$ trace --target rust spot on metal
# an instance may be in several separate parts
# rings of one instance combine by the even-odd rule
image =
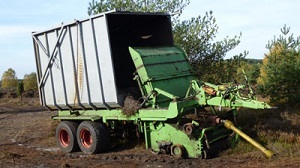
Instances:
[[[141,65],[136,68],[137,70],[144,67],[144,64]]]
[[[77,67],[78,73],[77,72],[78,78],[78,82],[80,90],[82,90],[82,85],[83,87],[82,83],[83,85],[83,60],[81,59],[83,59],[81,55],[79,55],[78,61],[77,65],[78,63]]]

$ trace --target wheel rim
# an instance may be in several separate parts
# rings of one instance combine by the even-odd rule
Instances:
[[[70,137],[68,133],[65,129],[61,129],[63,130],[60,130],[59,134],[59,138],[60,144],[64,147],[68,147],[70,144]]]
[[[82,146],[86,148],[90,148],[92,144],[93,140],[92,142],[92,137],[90,131],[86,129],[82,129],[80,132],[80,137]]]
[[[188,123],[183,126],[184,131],[187,135],[191,135],[194,129],[194,127],[192,123]]]
[[[174,147],[173,145],[172,151],[173,155],[178,158],[182,157],[183,155],[183,149],[181,145],[175,145]]]
[[[202,153],[201,157],[202,156],[201,158],[203,159],[207,159],[207,154],[206,150],[203,150]]]

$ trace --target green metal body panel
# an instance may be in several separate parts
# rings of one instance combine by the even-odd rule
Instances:
[[[168,142],[174,144],[184,144],[185,149],[188,156],[194,158],[201,157],[201,153],[203,149],[202,142],[202,140],[203,136],[197,139],[191,138],[185,134],[182,130],[176,129],[176,125],[172,125],[167,123],[162,122],[159,122],[155,123],[147,123],[148,128],[147,130],[148,138],[147,140],[150,148],[155,151],[159,152],[160,150],[160,145]]]
[[[182,113],[183,113],[185,108],[187,108],[195,106],[198,104],[197,101],[193,100],[184,100],[182,101],[170,102],[168,107],[166,108],[161,108],[157,109],[153,108],[145,108],[139,109],[137,113],[136,114],[131,116],[127,116],[123,114],[121,109],[117,109],[107,110],[106,109],[100,110],[90,110],[68,111],[69,110],[58,111],[58,116],[53,116],[52,119],[59,120],[97,120],[101,119],[104,123],[108,120],[116,120],[139,121],[165,121],[169,119],[173,119],[177,117]]]
[[[171,101],[170,96],[179,97],[185,97],[186,91],[190,85],[190,81],[194,78],[191,67],[187,59],[187,57],[184,51],[178,47],[175,46],[171,47],[156,47],[148,48],[130,47],[129,49],[137,71],[143,92],[146,96],[151,94],[153,90],[160,90],[165,92],[160,92],[161,94],[156,97],[156,104],[161,107],[167,107],[169,102]]]
[[[219,140],[226,138],[227,136],[233,132],[223,127],[211,127],[199,129],[195,130],[194,135],[187,135],[182,129],[177,127],[176,124],[172,124],[164,122],[147,122],[146,125],[147,131],[145,131],[147,135],[148,148],[150,148],[155,151],[160,152],[162,144],[170,143],[173,145],[183,145],[186,155],[191,158],[201,158],[204,150],[206,148]]]

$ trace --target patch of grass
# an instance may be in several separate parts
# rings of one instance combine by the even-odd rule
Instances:
[[[37,106],[41,106],[38,98],[23,98],[22,100],[19,98],[0,98],[0,105],[13,105],[18,107],[22,107]]]
[[[221,155],[225,155],[238,154],[242,154],[255,151],[257,149],[249,143],[243,140],[240,140],[240,141],[236,146],[225,151],[221,153]]]
[[[242,131],[249,135],[252,138],[267,148],[273,151],[276,155],[288,157],[300,157],[300,110],[297,108],[290,108],[281,107],[281,108],[269,110],[259,110],[243,109],[239,109],[238,114],[238,121],[239,125],[242,129]],[[240,154],[245,153],[252,152],[257,149],[247,142],[242,140],[236,147],[223,152],[223,154]]]
[[[51,120],[49,123],[50,131],[48,135],[48,137],[53,137],[54,136],[55,138],[56,134],[56,129],[58,125],[60,122],[61,121],[55,120]]]
[[[300,156],[300,143],[292,143],[282,142],[276,141],[278,142],[269,142],[267,146],[270,150],[271,150],[277,155],[281,157],[288,157],[299,158]]]

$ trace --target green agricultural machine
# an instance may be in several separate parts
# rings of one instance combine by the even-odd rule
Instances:
[[[157,153],[169,153],[175,157],[206,158],[209,151],[222,142],[235,142],[239,135],[264,152],[269,159],[273,153],[263,147],[235,127],[236,123],[237,108],[242,107],[256,109],[272,108],[267,104],[256,100],[248,83],[238,84],[216,85],[198,80],[194,74],[186,54],[181,48],[174,45],[172,31],[171,16],[163,13],[135,13],[112,11],[84,19],[62,24],[56,27],[43,31],[32,33],[37,69],[37,74],[41,104],[51,110],[57,110],[58,114],[51,119],[61,121],[56,130],[56,138],[59,146],[64,152],[82,151],[89,154],[104,152],[110,148],[111,138],[122,138],[128,134],[127,129],[133,127],[131,133],[144,138],[146,148]],[[223,109],[227,109],[225,113]]]

